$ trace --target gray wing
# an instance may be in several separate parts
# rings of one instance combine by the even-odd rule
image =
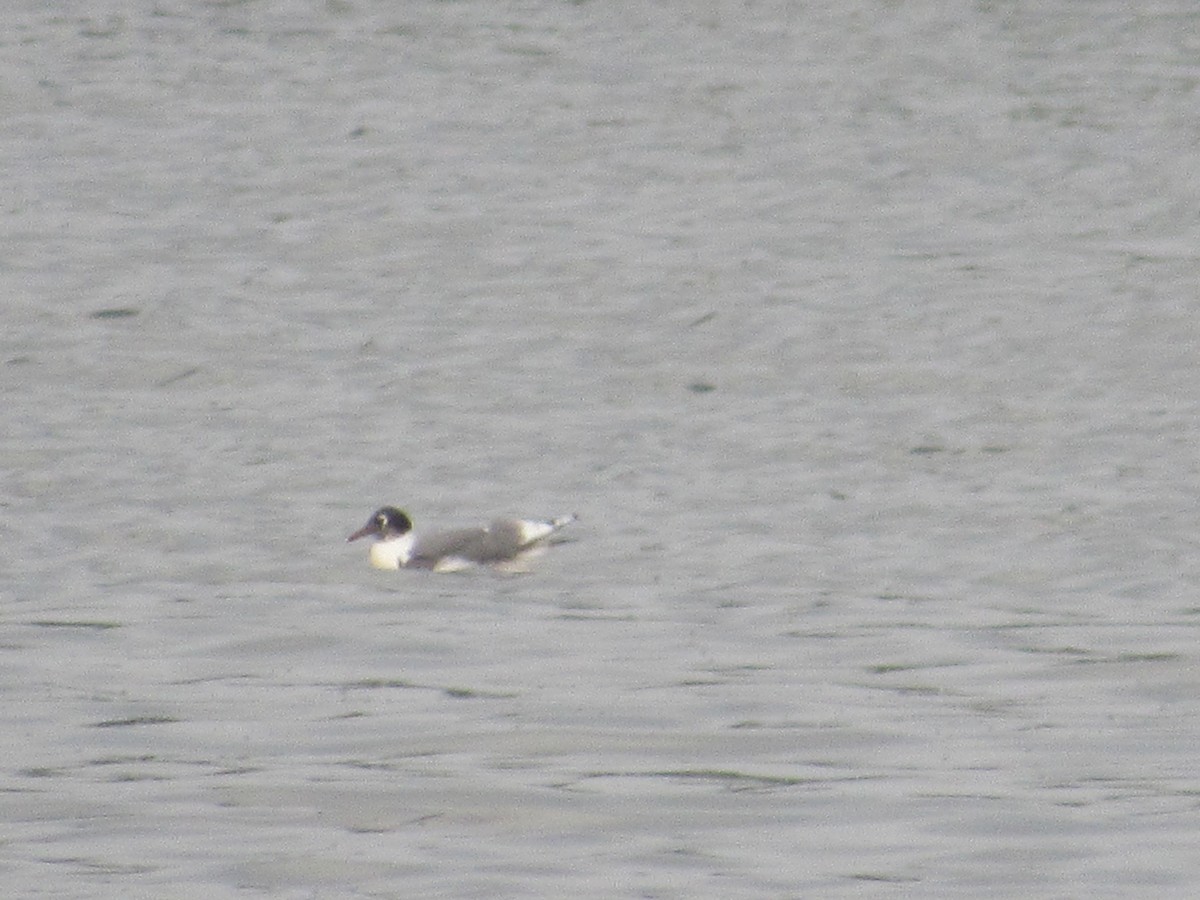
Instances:
[[[408,566],[418,568],[432,568],[440,560],[447,557],[459,557],[472,560],[478,560],[479,549],[486,541],[488,534],[487,530],[481,527],[471,527],[435,533],[419,537]]]
[[[520,520],[496,519],[488,527],[464,528],[422,536],[418,541],[408,565],[417,568],[432,568],[445,558],[457,558],[480,564],[492,564],[511,560],[545,541],[556,529],[574,519],[570,517],[545,523]]]

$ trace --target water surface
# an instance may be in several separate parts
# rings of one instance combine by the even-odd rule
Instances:
[[[1133,12],[1118,3],[844,4],[266,3],[16,6],[3,37],[5,172],[0,359],[3,583],[0,872],[13,897],[939,897],[1190,896],[1200,883],[1197,824],[1197,295],[1200,261],[1196,11],[1171,1]],[[573,536],[526,578],[376,572],[344,537],[385,501],[430,524],[580,512]]]

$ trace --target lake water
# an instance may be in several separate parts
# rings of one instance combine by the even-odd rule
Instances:
[[[23,3],[3,13],[0,157],[6,171],[0,251],[0,538],[0,876],[10,897],[382,898],[1193,897],[1200,889],[1200,365],[1200,11],[1190,2],[932,3],[275,2]],[[571,537],[524,577],[374,571],[346,536],[383,502],[404,506],[421,525],[579,512]]]

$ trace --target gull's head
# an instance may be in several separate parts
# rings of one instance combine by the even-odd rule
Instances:
[[[346,541],[353,541],[366,536],[374,536],[380,540],[386,540],[402,536],[412,530],[412,523],[408,516],[398,508],[385,506],[373,513],[365,525],[348,537]]]

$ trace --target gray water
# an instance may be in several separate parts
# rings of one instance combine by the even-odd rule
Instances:
[[[1200,356],[1200,14],[1192,2],[763,3],[425,2],[24,3],[3,12],[0,259],[0,554],[0,879],[7,897],[384,898],[1194,897],[1200,888],[1200,546]],[[345,537],[383,502],[403,505],[421,525],[579,512],[581,521],[528,577],[377,572]]]

